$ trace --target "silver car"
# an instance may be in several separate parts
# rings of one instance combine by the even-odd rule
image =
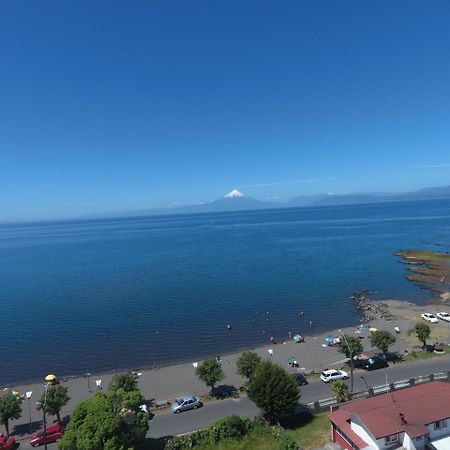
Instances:
[[[176,399],[176,400],[172,405],[171,407],[173,412],[177,413],[191,409],[196,409],[202,406],[204,406],[203,405],[200,398],[193,396],[186,396]]]

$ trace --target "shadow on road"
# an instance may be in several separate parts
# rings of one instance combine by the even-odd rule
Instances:
[[[30,435],[30,423],[24,423],[26,424],[22,424],[14,426],[11,435],[15,437],[21,437],[26,435]],[[42,420],[38,421],[31,422],[31,434],[35,433],[36,432],[42,428]]]

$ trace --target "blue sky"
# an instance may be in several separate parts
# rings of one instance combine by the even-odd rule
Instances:
[[[213,200],[235,187],[256,198],[284,198],[325,192],[396,191],[450,184],[450,3],[445,1],[304,1],[300,2],[232,1],[79,1],[74,2],[22,0],[0,2],[0,220],[77,216],[96,212],[146,208]]]

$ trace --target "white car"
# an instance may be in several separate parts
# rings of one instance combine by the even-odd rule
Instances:
[[[437,312],[437,317],[442,320],[448,322],[450,322],[450,315],[446,312],[439,312],[438,314]]]
[[[437,323],[439,322],[437,318],[432,314],[428,313],[423,313],[425,314],[421,314],[421,318],[431,323]]]
[[[323,382],[328,383],[337,380],[344,380],[349,378],[348,374],[344,371],[340,370],[329,369],[331,370],[325,370],[321,373],[320,378]]]

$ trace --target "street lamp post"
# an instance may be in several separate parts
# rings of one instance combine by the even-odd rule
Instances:
[[[46,383],[45,386],[45,391],[43,409],[43,418],[44,438],[44,446],[45,450],[49,449],[48,448],[47,443],[46,432],[47,428],[46,423],[46,400],[48,389],[49,383]]]
[[[367,391],[369,389],[368,384],[364,376],[359,377],[364,381]]]
[[[351,378],[351,386],[350,393],[352,396],[353,392],[353,370],[354,366],[353,353],[349,344],[344,333],[339,329],[338,331],[342,336],[347,346],[349,352],[350,358]]]
[[[91,393],[92,391],[90,385],[90,379],[91,373],[87,372],[86,371],[85,375],[87,378],[88,391]]]
[[[29,410],[29,421],[30,435],[32,432],[32,428],[31,421],[32,423],[31,414],[31,397],[33,392],[31,391],[27,391],[25,395],[28,400]]]

